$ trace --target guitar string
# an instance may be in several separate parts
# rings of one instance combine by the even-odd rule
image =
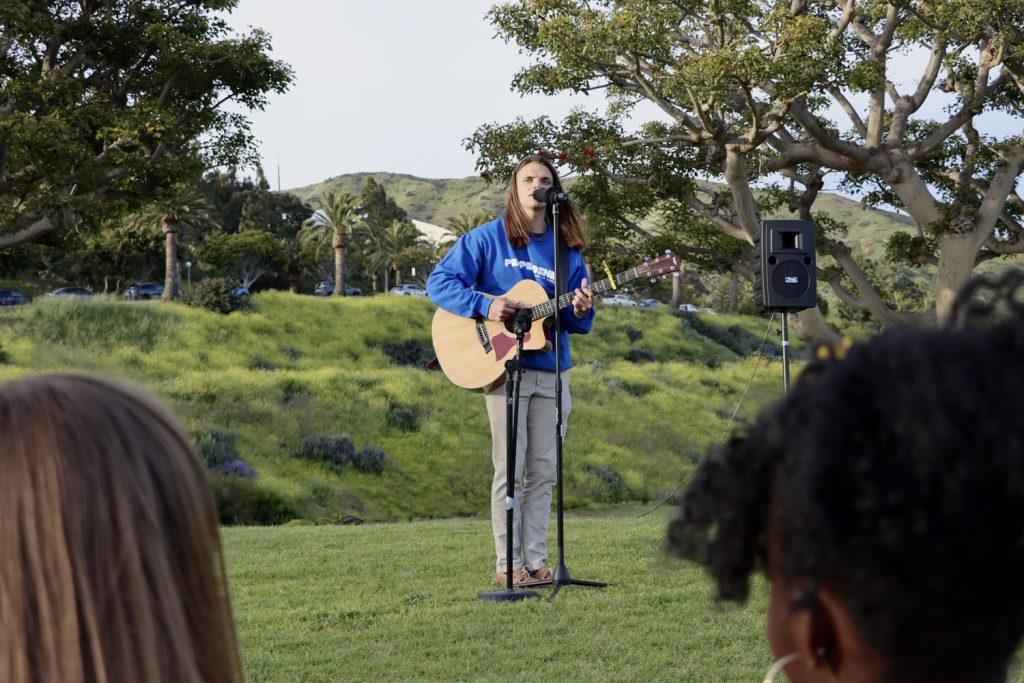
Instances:
[[[591,289],[594,294],[602,294],[612,287],[613,280],[616,287],[640,277],[638,266],[613,276],[611,279],[607,278],[591,285]],[[553,298],[529,308],[532,320],[539,320],[555,313],[554,307],[555,301]],[[559,304],[557,310],[565,309],[571,302],[575,292],[567,292],[558,299]]]

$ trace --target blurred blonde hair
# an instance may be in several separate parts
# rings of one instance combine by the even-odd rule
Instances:
[[[0,680],[9,683],[32,681],[182,681],[235,682],[243,678],[227,586],[215,506],[203,469],[185,433],[169,413],[147,395],[114,382],[81,375],[47,375],[16,380],[0,386]]]

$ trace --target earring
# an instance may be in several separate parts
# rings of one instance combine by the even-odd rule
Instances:
[[[779,659],[774,662],[767,672],[762,683],[774,683],[774,679],[783,668],[791,662],[800,657],[800,654],[794,652]]]

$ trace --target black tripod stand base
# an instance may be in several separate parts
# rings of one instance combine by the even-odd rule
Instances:
[[[507,589],[497,589],[484,592],[480,594],[480,598],[485,601],[497,603],[504,602],[516,602],[531,599],[539,599],[539,594],[527,590],[519,589],[513,589],[511,590]]]

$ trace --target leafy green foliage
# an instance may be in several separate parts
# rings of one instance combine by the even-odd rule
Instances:
[[[382,346],[382,351],[398,365],[407,366],[422,367],[433,358],[433,350],[431,345],[418,339],[413,338],[399,341],[387,341]]]
[[[356,452],[351,437],[345,434],[339,435],[310,436],[303,439],[295,453],[296,457],[323,463],[339,469],[352,462]]]
[[[197,180],[206,168],[254,162],[255,146],[243,110],[263,108],[268,92],[284,92],[292,78],[286,64],[269,58],[270,37],[258,29],[244,35],[231,35],[223,12],[234,6],[232,0],[203,0],[187,3],[121,1],[106,3],[4,3],[0,8],[0,26],[4,26],[3,59],[0,75],[0,136],[7,165],[0,187],[0,249],[34,240],[54,230],[97,226],[176,192],[179,185]]]
[[[379,474],[383,472],[387,464],[387,458],[384,451],[374,446],[364,446],[357,451],[352,458],[351,463],[357,470],[372,474]]]
[[[252,478],[227,475],[214,475],[210,479],[220,522],[225,525],[276,525],[285,523],[296,516],[296,511],[284,498],[272,491],[258,485]]]
[[[237,443],[237,433],[233,430],[220,427],[211,427],[202,434],[196,443],[197,449],[206,467],[212,470],[218,469],[230,462],[239,458]]]
[[[184,301],[187,305],[203,308],[210,311],[225,314],[244,309],[248,307],[248,297],[233,296],[232,291],[238,284],[225,278],[211,277],[194,284],[184,296]]]
[[[391,403],[388,407],[386,419],[387,423],[391,426],[402,431],[409,432],[416,431],[419,427],[419,417],[415,409],[411,406],[398,403]]]

